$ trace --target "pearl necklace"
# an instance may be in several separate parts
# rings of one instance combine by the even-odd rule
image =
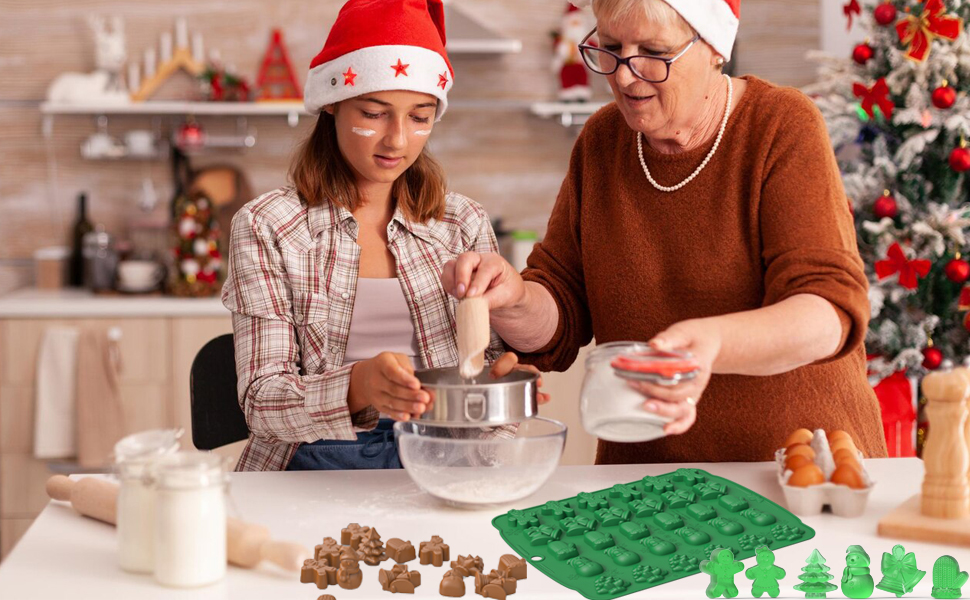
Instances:
[[[643,149],[642,142],[643,136],[641,132],[637,132],[637,149],[640,163],[647,178],[654,188],[662,192],[671,192],[679,190],[699,175],[701,171],[705,168],[712,158],[717,150],[724,134],[731,111],[733,92],[733,84],[730,76],[725,74],[727,81],[728,90],[726,107],[714,145],[702,162],[694,171],[691,175],[681,182],[673,186],[662,186],[652,177],[643,155]]]

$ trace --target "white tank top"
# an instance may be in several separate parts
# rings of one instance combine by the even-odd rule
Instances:
[[[397,278],[358,278],[357,288],[344,362],[345,365],[374,357],[384,351],[404,354],[410,358],[415,368],[420,368],[421,364],[415,331],[407,301]]]

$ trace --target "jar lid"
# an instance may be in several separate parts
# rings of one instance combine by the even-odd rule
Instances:
[[[179,439],[185,431],[181,428],[174,429],[159,429],[147,430],[124,437],[114,445],[114,455],[116,463],[142,463],[150,461],[159,456],[176,452],[180,448]]]
[[[616,375],[627,379],[652,382],[662,385],[675,385],[683,381],[693,379],[698,373],[701,368],[691,353],[678,351],[664,351],[653,349],[625,353],[615,357],[610,363]]]
[[[152,470],[157,487],[167,489],[195,489],[225,484],[228,480],[227,467],[230,459],[213,453],[192,451],[194,452],[179,452],[159,457],[154,463]]]

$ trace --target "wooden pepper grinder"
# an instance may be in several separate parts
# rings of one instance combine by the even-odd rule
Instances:
[[[962,368],[950,371],[931,373],[924,378],[922,385],[927,401],[926,411],[931,426],[924,450],[925,474],[922,489],[921,511],[924,516],[945,519],[960,519],[970,516],[970,450],[968,446],[968,410],[967,401],[970,394],[970,379]]]
[[[970,455],[970,395],[969,393],[965,399],[964,404],[967,414],[967,419],[964,426],[963,436],[968,455]],[[966,366],[955,369],[955,371],[962,373],[967,380],[970,381],[970,366]],[[968,487],[970,487],[970,466],[968,466],[967,477]]]
[[[456,312],[457,344],[459,359],[459,374],[464,379],[472,379],[478,376],[484,368],[484,353],[490,342],[489,313],[488,301],[483,297],[479,296],[464,299],[459,302]]]

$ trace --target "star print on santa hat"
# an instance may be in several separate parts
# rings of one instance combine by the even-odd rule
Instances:
[[[353,72],[352,67],[348,67],[348,70],[343,74],[344,78],[344,85],[356,86],[354,81],[358,74]]]
[[[447,76],[447,72],[446,72],[439,75],[439,82],[438,84],[443,90],[447,88],[446,87],[449,81]]]
[[[399,58],[396,65],[391,65],[391,68],[395,70],[395,78],[400,75],[408,76],[407,69],[411,64],[402,64],[401,58]]]

